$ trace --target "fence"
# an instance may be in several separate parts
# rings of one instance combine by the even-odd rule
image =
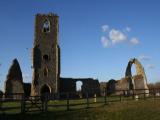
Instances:
[[[86,92],[85,96],[82,98],[76,98],[72,96],[78,93],[72,93],[74,92],[67,93],[49,94],[45,94],[41,96],[32,96],[26,97],[24,94],[20,93],[13,94],[8,97],[4,97],[0,98],[0,112],[5,113],[9,111],[16,110],[21,113],[38,111],[42,111],[45,112],[50,110],[51,109],[57,109],[55,110],[62,108],[60,109],[68,110],[80,108],[88,108],[97,106],[102,105],[106,105],[110,102],[124,101],[133,100],[139,100],[143,99],[143,100],[151,98],[156,99],[156,98],[160,98],[160,89],[150,89],[147,93],[145,89],[137,89],[135,90],[118,90],[113,93],[114,94],[108,95],[107,94],[106,89],[101,96],[96,96],[96,94],[93,96],[89,96],[89,93]]]

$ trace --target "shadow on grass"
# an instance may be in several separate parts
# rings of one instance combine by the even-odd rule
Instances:
[[[105,105],[103,105],[96,107],[83,108],[79,108],[73,109],[75,108],[71,108],[67,111],[68,110],[57,110],[45,112],[37,112],[39,111],[32,113],[34,112],[28,112],[23,114],[21,113],[17,114],[13,113],[15,114],[5,114],[7,113],[0,114],[0,120],[78,120],[76,119],[81,120],[87,118],[88,114],[90,114],[89,109],[96,109],[101,108]],[[88,118],[87,120],[89,120]]]
[[[156,101],[151,100],[147,100],[143,101],[130,101],[129,102],[125,101],[126,102],[109,103],[108,105],[102,106],[86,109],[85,108],[77,109],[72,108],[70,111],[54,109],[55,110],[50,109],[49,112],[44,113],[42,112],[32,113],[34,112],[23,114],[0,114],[0,120],[160,120],[160,113],[159,115],[160,108],[160,104],[159,100],[154,100]]]

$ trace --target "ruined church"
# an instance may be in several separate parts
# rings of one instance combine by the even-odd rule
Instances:
[[[20,79],[19,80],[22,87],[21,89],[18,88],[15,92],[12,88],[12,87],[16,85],[10,84],[9,80],[6,80],[5,85],[5,93],[9,94],[16,93],[23,93],[34,96],[41,95],[45,93],[74,92],[76,92],[76,83],[77,81],[81,81],[83,83],[81,87],[81,95],[86,94],[86,92],[90,92],[90,96],[95,94],[99,95],[100,93],[100,86],[99,81],[91,78],[61,78],[60,75],[60,51],[58,35],[59,33],[59,19],[58,15],[51,13],[47,14],[36,14],[35,19],[35,23],[34,40],[32,52],[32,64],[33,64],[32,68],[33,72],[32,81],[31,85],[25,84],[22,82],[23,80],[22,78]],[[13,73],[9,76],[11,76],[10,81],[12,81],[12,83],[17,82],[13,79],[12,75],[14,75],[14,73]],[[19,72],[18,75],[22,77],[22,72]],[[10,85],[11,89],[8,89]],[[29,93],[27,92],[30,91]]]
[[[32,54],[32,69],[33,73],[32,78],[32,83],[30,84],[23,83],[22,73],[17,59],[13,60],[13,63],[10,68],[5,83],[5,92],[6,96],[10,96],[14,93],[25,93],[25,95],[39,96],[45,93],[57,93],[72,92],[76,92],[76,84],[77,80],[82,82],[81,91],[81,96],[85,96],[85,95],[87,91],[90,96],[96,95],[100,95],[100,84],[98,80],[97,79],[89,78],[63,78],[60,76],[61,68],[60,70],[61,65],[60,61],[61,59],[59,41],[59,36],[58,38],[59,30],[59,19],[58,15],[51,13],[47,14],[37,14],[35,17],[34,41],[33,45]],[[122,90],[127,89],[125,90],[140,89],[148,89],[147,84],[147,79],[145,74],[144,69],[140,63],[137,59],[133,59],[129,61],[126,71],[125,78],[123,78],[114,82],[114,80],[108,82],[108,91],[112,91],[112,89],[117,90]],[[135,64],[137,69],[137,74],[136,76],[132,76],[131,72],[131,68],[132,64]]]
[[[149,93],[149,89],[147,83],[147,78],[145,72],[145,71],[142,65],[138,60],[139,59],[134,58],[132,59],[130,59],[126,68],[125,75],[125,77],[124,77],[119,80],[115,80],[113,79],[108,82],[107,89],[109,94],[114,93],[119,94],[123,94],[122,92],[126,92],[124,94],[128,94],[132,93],[133,95],[133,92],[137,94],[140,93],[144,93],[148,94]],[[132,75],[132,70],[131,72],[132,65],[135,65],[136,69],[136,75]],[[117,92],[115,91],[119,91]]]

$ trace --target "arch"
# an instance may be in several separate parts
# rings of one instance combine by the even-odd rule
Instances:
[[[46,33],[50,32],[50,21],[47,19],[46,18],[43,24],[43,32]]]
[[[40,90],[41,94],[42,95],[46,93],[51,93],[51,90],[49,86],[45,84],[45,86],[44,84],[41,88],[41,92]]]
[[[81,80],[77,79],[75,82],[76,88],[75,88],[78,96],[76,97],[81,98],[83,97],[83,85],[84,87],[83,83],[84,85],[83,80]]]
[[[77,91],[81,92],[82,90],[82,88],[83,82],[79,80],[77,80],[76,83],[76,91]]]
[[[141,63],[135,58],[134,58],[132,59],[128,62],[128,63],[125,74],[125,77],[128,78],[129,85],[130,87],[128,88],[132,89],[134,84],[134,81],[132,79],[132,73],[131,68],[134,63],[136,70],[136,75],[142,75],[144,80],[145,84],[147,84],[147,80],[145,72],[143,67]]]
[[[146,80],[146,77],[144,69],[140,62],[135,58],[133,59],[131,59],[128,63],[125,74],[125,77],[132,77],[132,75],[131,68],[133,64],[135,65],[136,69],[137,76],[138,75],[143,75],[143,76]]]
[[[43,60],[48,61],[49,59],[49,55],[48,54],[44,54],[43,56]]]

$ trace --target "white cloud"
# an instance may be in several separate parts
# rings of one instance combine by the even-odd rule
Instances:
[[[139,58],[141,60],[150,60],[152,58],[150,56],[142,55],[140,55]]]
[[[126,40],[127,38],[127,36],[122,32],[118,30],[114,29],[112,29],[109,33],[109,37],[113,44],[121,42]]]
[[[134,45],[135,45],[139,44],[139,40],[136,38],[131,38],[130,43]]]
[[[126,27],[126,31],[129,32],[131,31],[131,28],[130,27]]]
[[[107,25],[103,25],[102,27],[102,31],[105,32],[109,30],[109,26]]]
[[[156,67],[154,65],[150,64],[148,64],[147,67],[149,69],[154,69]]]
[[[109,47],[110,43],[109,44],[109,39],[104,36],[101,37],[101,42],[104,47]]]
[[[133,45],[138,45],[140,43],[139,39],[138,39],[135,37],[131,37],[131,40],[130,37],[128,34],[131,30],[131,28],[129,27],[127,27],[121,30],[113,28],[109,28],[109,25],[105,25],[107,24],[104,25],[101,27],[103,32],[107,34],[106,35],[101,37],[101,42],[104,47],[109,47],[110,45],[114,45],[119,43],[127,41],[129,43]]]

